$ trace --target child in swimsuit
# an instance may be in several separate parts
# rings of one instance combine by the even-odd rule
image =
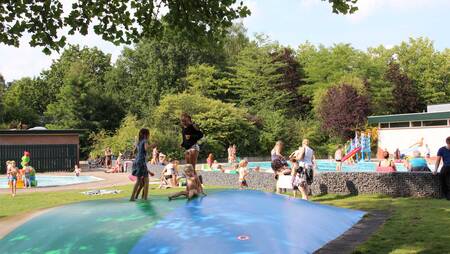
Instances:
[[[248,162],[248,161],[244,159],[245,160],[240,161],[238,170],[239,174],[239,181],[240,187],[241,189],[247,187],[248,187],[248,182],[247,184],[246,177],[248,176],[249,172],[247,168]]]
[[[193,165],[187,164],[184,169],[184,172],[186,176],[186,190],[174,194],[168,197],[169,201],[176,198],[181,196],[185,196],[189,200],[197,196],[202,193],[206,196],[203,192],[202,189],[200,181],[192,166]]]
[[[8,166],[7,173],[9,177],[10,187],[11,185],[11,193],[13,197],[16,195],[17,183],[18,172],[14,161],[10,161]]]

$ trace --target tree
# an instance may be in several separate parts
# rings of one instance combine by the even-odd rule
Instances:
[[[281,89],[281,79],[283,75],[278,72],[286,64],[279,62],[274,62],[271,53],[277,49],[277,45],[269,44],[261,42],[254,42],[249,46],[242,50],[238,56],[236,64],[232,69],[235,74],[234,82],[236,83],[237,91],[239,98],[238,104],[249,109],[253,113],[263,110],[287,110],[290,99],[286,90]]]
[[[306,115],[310,109],[310,105],[309,98],[305,96],[299,95],[299,88],[305,83],[303,80],[305,77],[304,71],[295,57],[295,53],[292,49],[288,48],[283,48],[280,50],[275,52],[272,57],[274,62],[278,62],[282,64],[278,69],[277,72],[281,74],[279,88],[285,90],[289,100],[288,104],[287,113],[293,116],[298,117],[302,115]]]
[[[65,128],[73,128],[88,129],[91,131],[98,131],[102,129],[113,130],[118,127],[120,121],[124,115],[122,108],[118,105],[117,101],[102,90],[102,85],[97,83],[99,79],[95,79],[91,76],[90,69],[84,61],[77,61],[71,65],[69,70],[65,74],[63,81],[63,85],[56,96],[56,100],[49,104],[45,113],[49,128],[54,128],[58,129]],[[103,73],[97,73],[100,75],[106,75]]]
[[[123,43],[134,43],[145,37],[156,37],[163,29],[163,23],[174,29],[183,31],[192,38],[199,37],[213,37],[217,34],[219,39],[237,18],[244,18],[250,14],[249,9],[241,2],[237,5],[235,0],[190,1],[180,0],[158,0],[154,1],[118,0],[114,1],[104,0],[80,0],[75,2],[68,8],[69,3],[61,0],[31,0],[27,1],[4,1],[0,6],[0,42],[17,47],[24,34],[30,34],[30,46],[44,46],[44,52],[49,54],[51,50],[58,50],[64,47],[66,43],[66,29],[71,36],[77,32],[83,35],[88,34],[91,25],[95,33],[101,36],[105,40],[118,44]],[[357,0],[327,0],[331,3],[334,13],[352,13],[357,10],[356,4]]]
[[[72,3],[68,12],[62,11],[67,8],[68,3],[61,0],[51,1],[32,0],[30,1],[6,1],[0,9],[0,30],[0,42],[10,45],[19,46],[19,40],[25,32],[31,35],[30,46],[44,46],[44,52],[49,54],[51,50],[58,50],[64,47],[66,42],[66,37],[64,29],[68,29],[68,34],[72,35],[77,32],[83,35],[89,34],[90,25],[96,34],[100,35],[105,40],[118,44],[125,43],[129,44],[138,42],[140,38],[156,36],[160,33],[164,23],[171,27],[184,31],[193,38],[197,36],[213,36],[217,34],[223,34],[226,29],[232,25],[232,21],[238,18],[247,16],[251,12],[242,3],[235,5],[236,0],[218,1],[193,1],[173,0],[146,1],[124,0],[119,1],[97,0],[82,0]]]
[[[144,40],[136,45],[134,49],[126,48],[118,59],[115,67],[108,75],[109,90],[114,94],[120,94],[123,108],[128,108],[130,112],[140,117],[150,114],[153,108],[159,104],[160,98],[168,94],[181,92],[187,89],[186,74],[188,66],[192,66],[200,63],[208,64],[214,66],[221,62],[224,62],[225,57],[221,47],[211,42],[207,46],[203,45],[199,45],[175,31],[165,31],[162,37]]]
[[[410,38],[408,42],[402,42],[400,45],[393,48],[394,53],[401,68],[405,73],[418,87],[422,99],[428,104],[445,103],[449,101],[450,96],[447,92],[450,85],[449,78],[449,72],[450,68],[448,63],[450,59],[448,54],[437,52],[434,48],[433,43],[430,39],[420,37],[416,39]]]
[[[12,83],[6,90],[2,97],[2,101],[4,113],[4,117],[3,121],[6,123],[15,122],[21,122],[30,125],[42,124],[43,120],[41,117],[43,112],[42,98],[44,97],[45,90],[41,87],[42,82],[38,79],[23,78]]]
[[[339,137],[343,140],[347,137],[348,133],[358,128],[363,127],[366,122],[369,112],[369,104],[367,96],[359,93],[357,89],[350,85],[346,84],[342,84],[340,85],[334,86],[328,89],[320,105],[320,109],[318,117],[320,119],[322,127],[328,134]]]
[[[107,87],[105,77],[106,73],[111,69],[111,54],[106,54],[96,47],[93,48],[83,47],[81,49],[79,45],[72,45],[64,50],[59,58],[53,62],[49,69],[42,72],[40,76],[46,84],[45,90],[47,95],[45,99],[45,105],[55,101],[57,95],[64,84],[65,78],[69,75],[73,68],[79,68],[79,71],[82,72],[86,79],[90,80],[94,84],[98,85],[100,89],[106,90]]]
[[[187,75],[186,80],[190,86],[189,90],[194,93],[197,93],[208,98],[217,99],[225,102],[229,102],[237,99],[236,89],[233,84],[232,79],[229,74],[219,71],[216,67],[205,64],[190,66],[187,71]]]
[[[387,80],[393,83],[393,93],[395,98],[390,103],[393,113],[398,114],[407,113],[411,113],[420,112],[425,109],[425,105],[423,104],[419,95],[416,87],[406,74],[402,73],[400,69],[399,64],[395,63],[390,63],[389,68],[386,73],[386,80]]]

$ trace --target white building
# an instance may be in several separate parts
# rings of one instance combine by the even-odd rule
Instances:
[[[421,113],[401,114],[394,115],[372,116],[368,117],[368,124],[378,127],[378,156],[382,150],[387,149],[390,153],[394,153],[398,148],[404,154],[409,154],[414,150],[419,150],[425,156],[428,149],[432,158],[435,157],[439,148],[445,145],[445,140],[450,134],[450,102],[449,104],[429,105],[426,112]]]

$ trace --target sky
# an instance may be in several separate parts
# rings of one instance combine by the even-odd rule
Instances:
[[[270,39],[294,48],[306,41],[316,44],[331,46],[335,43],[349,43],[356,48],[363,50],[383,44],[388,48],[407,40],[411,37],[427,37],[434,41],[435,48],[439,50],[450,47],[450,0],[359,0],[357,5],[359,9],[354,15],[338,15],[332,13],[331,6],[328,1],[314,0],[243,0],[250,9],[253,15],[242,20],[251,38],[256,33],[262,33],[268,35]],[[49,68],[53,60],[59,58],[57,53],[48,56],[41,52],[42,48],[31,48],[24,37],[19,48],[0,44],[0,72],[8,82],[25,77],[31,77],[38,76],[41,71]],[[123,46],[115,46],[92,33],[87,36],[75,35],[68,39],[69,43],[98,48],[111,55],[114,62],[120,54]]]

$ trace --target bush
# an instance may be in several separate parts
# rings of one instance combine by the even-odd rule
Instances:
[[[137,139],[138,133],[142,125],[135,116],[131,115],[127,115],[122,121],[119,129],[112,135],[104,130],[102,130],[95,134],[92,134],[90,138],[92,140],[93,144],[90,154],[91,157],[102,156],[104,155],[104,150],[106,147],[110,147],[114,155],[118,155],[119,152],[131,151],[134,147],[135,140]]]
[[[204,97],[198,94],[193,94],[181,93],[183,94],[170,95],[163,98],[158,106],[153,113],[153,118],[146,119],[147,123],[160,131],[160,135],[157,141],[158,145],[163,142],[171,143],[166,147],[161,147],[162,152],[172,153],[173,155],[182,156],[180,145],[181,143],[181,128],[179,124],[179,117],[182,112],[186,112],[192,116],[193,120],[201,129],[204,133],[204,138],[200,141],[202,148],[200,153],[201,157],[206,157],[207,153],[214,153],[217,158],[224,157],[229,144],[237,144],[240,155],[254,155],[260,150],[258,144],[254,142],[258,139],[258,131],[251,121],[247,119],[247,110],[236,107],[232,104]]]

